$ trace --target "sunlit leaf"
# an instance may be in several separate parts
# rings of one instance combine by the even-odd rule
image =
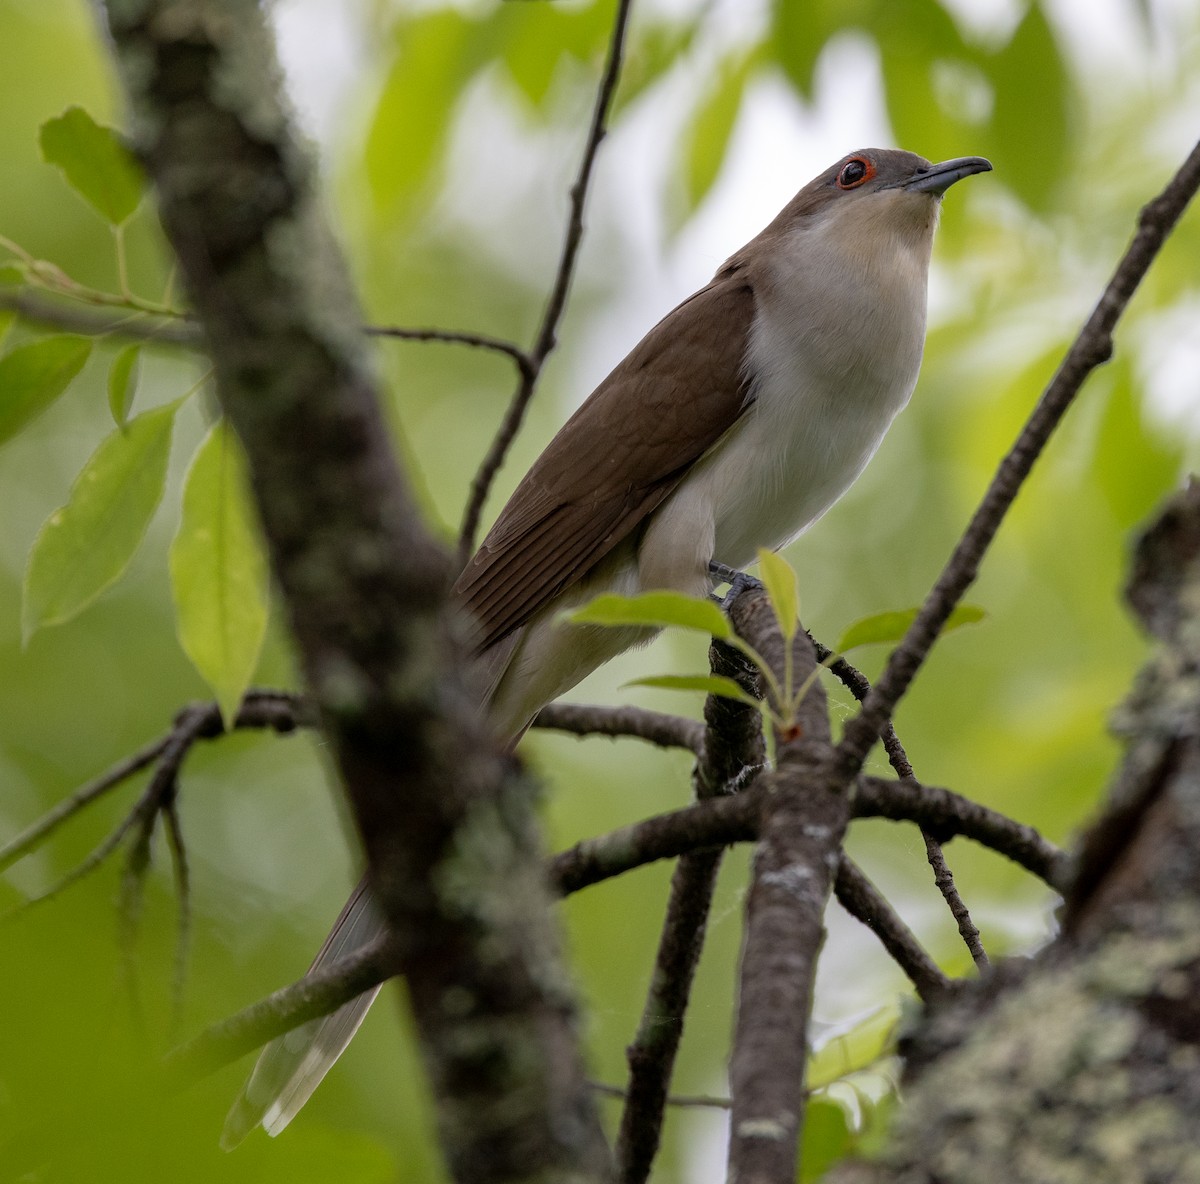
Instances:
[[[819,1180],[833,1165],[845,1156],[850,1149],[853,1139],[845,1110],[836,1101],[824,1098],[812,1098],[805,1107],[805,1119],[801,1139],[801,1173],[798,1179],[801,1184]]]
[[[671,68],[688,50],[701,26],[700,20],[694,17],[689,19],[663,21],[658,23],[635,22],[633,40],[627,47],[613,110],[618,114],[668,72]]]
[[[66,622],[83,610],[123,575],[147,529],[164,491],[173,422],[178,403],[143,413],[107,437],[84,466],[72,488],[68,502],[52,514],[41,529],[30,552],[23,588],[23,630],[26,641],[40,627]]]
[[[494,14],[504,62],[512,79],[525,97],[535,108],[543,109],[556,73],[565,54],[582,61],[599,57],[610,37],[612,15],[608,5],[594,1],[577,9],[548,5],[536,8],[515,4],[500,5]]]
[[[441,155],[447,133],[465,84],[484,61],[484,46],[476,36],[477,22],[454,10],[438,9],[406,17],[398,26],[393,60],[382,89],[367,136],[365,158],[367,175],[378,206],[387,209],[423,189]]]
[[[118,427],[124,427],[133,403],[139,378],[141,346],[134,344],[122,348],[114,358],[108,374],[107,388],[109,407],[114,421]]]
[[[91,343],[86,339],[73,336],[53,336],[18,347],[0,359],[0,444],[9,439],[56,401],[84,365],[91,351]]]
[[[1057,188],[1070,179],[1072,171],[1066,160],[1070,148],[1068,100],[1069,82],[1062,53],[1040,4],[1030,5],[1009,43],[992,58],[979,62],[993,84],[995,99],[988,148],[1004,178],[1023,200],[1037,209],[1047,209]]]
[[[861,619],[850,625],[842,635],[835,651],[842,654],[861,645],[881,643],[893,643],[901,640],[915,619],[919,610],[915,608],[878,613]],[[947,633],[961,626],[979,622],[986,617],[986,611],[977,605],[961,604],[952,611],[941,632]]]
[[[224,419],[213,427],[195,455],[184,483],[181,522],[170,552],[170,572],[180,645],[213,691],[227,725],[232,720],[254,673],[266,628],[268,612],[268,570],[249,505],[245,463],[238,440]]]
[[[710,190],[718,175],[741,107],[751,57],[743,54],[734,60],[726,59],[718,69],[714,85],[695,111],[685,133],[683,145],[683,169],[684,193],[687,213],[696,209]]]
[[[771,12],[770,47],[786,76],[801,96],[807,99],[812,99],[815,67],[830,31],[816,5],[801,5],[792,0],[773,0]]]
[[[892,1050],[900,1012],[898,1003],[891,1003],[877,1009],[848,1031],[830,1039],[810,1058],[805,1083],[810,1090],[821,1089],[850,1074],[867,1068]]]
[[[795,572],[787,562],[775,552],[760,548],[758,552],[760,574],[775,613],[776,618],[785,641],[792,641],[798,628],[799,602]]]
[[[671,675],[651,676],[636,679],[622,685],[629,686],[639,686],[682,691],[695,691],[731,699],[756,707],[760,707],[760,701],[746,692],[734,679],[718,675]]]
[[[43,159],[61,169],[70,185],[112,224],[121,224],[135,211],[146,189],[145,178],[135,159],[112,129],[96,123],[88,113],[78,106],[71,106],[62,115],[42,123],[39,138]]]
[[[598,597],[585,606],[565,615],[571,623],[610,626],[641,626],[659,628],[672,626],[698,631],[724,640],[732,635],[732,628],[718,607],[709,600],[668,591],[655,591],[627,597],[609,593]]]

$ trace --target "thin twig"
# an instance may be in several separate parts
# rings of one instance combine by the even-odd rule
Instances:
[[[213,739],[225,732],[217,703],[192,703],[177,712],[173,729],[129,756],[58,804],[0,849],[0,871],[4,870],[42,844],[62,825],[93,802],[164,756],[182,728],[188,728],[193,740]],[[234,723],[236,729],[270,728],[282,735],[302,727],[313,727],[316,723],[316,710],[304,697],[291,692],[268,690],[248,691]],[[110,838],[115,846],[128,828],[124,828]],[[113,848],[102,844],[101,862]]]
[[[583,213],[589,186],[600,143],[605,134],[608,114],[619,77],[625,36],[632,0],[618,0],[605,67],[598,87],[589,130],[578,174],[570,190],[570,208],[566,231],[554,282],[535,343],[526,356],[528,363],[502,423],[473,481],[460,532],[459,551],[464,563],[473,547],[485,501],[492,484],[520,427],[545,361],[556,345],[557,330],[566,302],[583,233]]]
[[[853,809],[855,818],[878,817],[892,820],[913,822],[948,841],[956,835],[968,838],[1010,859],[1060,893],[1067,882],[1069,855],[1034,829],[945,788],[930,786],[914,781],[899,781],[863,775],[857,779]]]
[[[710,1108],[729,1110],[732,1105],[731,1099],[708,1095],[668,1095],[664,1101],[665,1105],[678,1108]],[[630,1092],[624,1088],[596,1081],[590,1083],[592,1089],[603,1096],[627,1100]]]
[[[180,766],[201,733],[210,728],[209,704],[201,704],[196,707],[183,709],[175,719],[175,727],[158,754],[158,767],[132,809],[105,840],[75,868],[45,890],[21,903],[9,916],[50,900],[97,869],[115,850],[130,830],[137,828],[138,838],[131,852],[122,883],[122,907],[130,909],[122,922],[122,932],[129,936],[131,923],[136,926],[138,862],[148,850],[155,818],[163,803],[172,797]]]
[[[701,802],[584,840],[549,860],[548,875],[557,892],[564,896],[646,864],[694,850],[756,840],[763,794],[760,777],[740,795]],[[947,838],[962,835],[1002,855],[1061,892],[1069,871],[1069,856],[1033,829],[949,790],[914,782],[862,776],[857,780],[851,811],[855,819],[876,817],[922,825]]]
[[[7,868],[44,842],[56,829],[85,807],[156,761],[170,743],[171,732],[138,750],[113,766],[99,777],[83,786],[36,821],[0,849],[0,872]]]
[[[387,326],[367,325],[364,330],[368,336],[423,342],[438,342],[463,345],[506,355],[514,362],[523,380],[535,377],[533,363],[527,351],[510,341],[479,333],[428,328],[414,328],[399,326]]]
[[[203,347],[201,335],[196,325],[181,318],[163,319],[147,322],[146,317],[166,315],[139,311],[117,315],[82,307],[68,305],[25,291],[0,290],[0,308],[14,311],[24,320],[47,328],[90,336],[106,336],[148,343],[198,349]]]
[[[925,848],[927,861],[934,874],[934,883],[949,908],[960,935],[978,970],[983,971],[991,964],[983,945],[980,931],[974,922],[966,905],[957,889],[952,872],[945,857],[943,846],[930,830],[921,827],[921,833]]]
[[[534,719],[532,727],[567,732],[580,736],[597,735],[638,738],[664,748],[682,748],[698,753],[704,741],[704,726],[696,721],[681,717],[631,706],[612,707],[554,702],[543,707]]]
[[[840,861],[835,882],[835,895],[844,909],[874,932],[887,951],[913,983],[919,997],[927,1004],[943,997],[953,986],[912,932],[868,878],[844,853]]]
[[[190,872],[185,841],[183,836],[177,798],[169,802],[163,810],[166,836],[174,873],[178,914],[178,923],[172,993],[173,1030],[177,1031],[182,1023],[191,932],[191,903]]]
[[[1087,377],[1112,356],[1114,328],[1176,223],[1200,186],[1200,142],[1162,192],[1141,210],[1137,231],[1101,297],[1013,446],[1003,459],[985,495],[924,604],[867,697],[859,714],[847,723],[838,750],[842,775],[848,780],[855,775],[923,663],[947,619],[977,575],[979,566],[1029,473]]]
[[[957,889],[940,841],[928,828],[922,827],[921,832],[925,847],[927,860],[934,874],[934,881],[955,921],[959,933],[977,968],[982,970],[990,964],[983,946],[980,933]],[[881,735],[891,765],[901,779],[915,779],[914,770],[890,720]],[[870,684],[866,677],[842,656],[831,664],[830,669],[861,703],[870,691]],[[814,639],[819,659],[823,662],[832,655],[832,651]]]
[[[786,725],[775,727],[776,765],[765,774],[760,829],[745,910],[745,932],[738,975],[736,1020],[729,1074],[732,1105],[727,1175],[741,1181],[796,1179],[798,1146],[805,1110],[804,1080],[813,994],[826,912],[850,815],[851,791],[837,783],[824,687],[812,678],[818,669],[814,649],[803,631],[792,638],[782,637],[774,610],[764,592],[741,598],[729,614],[735,629],[764,659],[779,680],[788,671],[799,685],[810,687]]]
[[[151,862],[151,845],[158,813],[158,794],[147,794],[144,800],[149,802],[148,808],[136,810],[138,816],[134,837],[129,847],[122,871],[118,899],[119,944],[127,994],[135,1016],[141,1018],[140,992],[136,961],[136,944],[144,900],[145,879]]]
[[[555,891],[564,896],[646,864],[708,847],[717,847],[757,839],[760,795],[747,792],[736,796],[717,798],[644,820],[580,842],[550,859],[548,874]]]

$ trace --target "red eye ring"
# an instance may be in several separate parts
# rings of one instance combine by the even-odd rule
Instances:
[[[876,174],[876,170],[873,164],[868,158],[861,156],[856,156],[851,158],[843,164],[837,175],[836,184],[840,189],[849,190],[860,186],[873,178]]]

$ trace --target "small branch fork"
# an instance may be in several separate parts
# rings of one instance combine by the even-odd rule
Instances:
[[[944,854],[942,844],[929,828],[921,827],[927,860],[934,873],[934,883],[941,893],[956,923],[959,932],[977,968],[982,971],[989,963],[979,931],[958,891]],[[882,741],[892,767],[901,779],[916,779],[913,768],[890,720],[882,733]],[[831,670],[861,703],[871,689],[868,680],[842,656],[831,664]],[[826,662],[834,653],[812,638],[819,661]]]
[[[174,877],[178,911],[178,931],[173,988],[177,1023],[180,1017],[191,929],[189,864],[177,804],[178,777],[184,761],[197,740],[216,738],[225,731],[216,703],[191,704],[178,713],[171,730],[80,789],[0,849],[0,872],[42,844],[64,823],[144,769],[154,766],[154,774],[130,811],[84,860],[60,879],[10,912],[9,917],[53,898],[101,866],[129,834],[133,833],[121,877],[118,914],[127,981],[137,1007],[136,972],[133,960],[154,833],[161,817]],[[236,728],[270,728],[282,734],[313,721],[313,714],[297,695],[267,691],[249,693],[234,722]]]

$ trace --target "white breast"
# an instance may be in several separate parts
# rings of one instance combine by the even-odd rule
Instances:
[[[711,558],[740,569],[753,561],[758,547],[778,548],[810,526],[848,489],[874,453],[895,416],[908,401],[917,378],[924,343],[927,270],[932,229],[918,236],[885,235],[867,244],[844,235],[833,217],[795,230],[773,257],[756,289],[758,312],[745,360],[755,401],[740,424],[703,460],[660,511],[642,550],[645,586],[680,586],[675,576]]]

